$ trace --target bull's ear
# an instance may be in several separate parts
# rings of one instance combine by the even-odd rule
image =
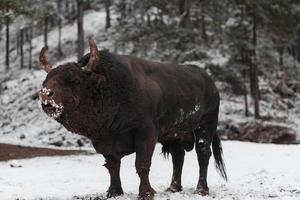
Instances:
[[[40,64],[42,69],[45,70],[48,74],[52,69],[52,65],[49,64],[45,55],[45,47],[43,47],[40,52],[39,58]]]
[[[90,36],[89,38],[90,53],[90,57],[89,61],[87,65],[87,69],[91,71],[95,72],[97,63],[99,62],[100,58],[101,57],[99,52],[97,46],[94,41]]]

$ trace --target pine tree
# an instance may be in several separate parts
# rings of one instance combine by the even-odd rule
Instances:
[[[7,72],[9,70],[10,60],[10,54],[9,56],[10,50],[10,24],[13,22],[14,18],[21,14],[26,13],[26,11],[24,7],[24,2],[21,0],[1,0],[0,3],[0,22],[1,24],[4,23],[6,28],[6,50],[5,63]]]

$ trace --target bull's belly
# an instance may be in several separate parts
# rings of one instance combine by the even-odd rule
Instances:
[[[194,130],[200,127],[201,110],[200,112],[200,110],[195,112],[190,112],[187,114],[183,114],[181,113],[177,115],[172,116],[169,120],[162,124],[160,124],[158,141],[163,144],[165,143],[169,143],[175,141],[181,141],[184,146],[186,150],[191,150],[193,147],[195,139],[194,132]]]
[[[120,157],[131,154],[135,151],[134,146],[135,148],[134,141],[134,136],[132,132],[128,132],[127,134],[117,134],[113,135],[109,134],[103,137],[96,138],[92,138],[91,140],[94,147],[97,153],[99,153],[103,155],[112,155],[117,158]]]

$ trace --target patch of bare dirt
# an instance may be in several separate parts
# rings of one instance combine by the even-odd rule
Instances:
[[[88,152],[80,150],[64,150],[45,148],[29,147],[17,145],[3,144],[0,143],[0,161],[4,161],[18,159],[30,158],[42,156],[54,156],[75,155],[83,155],[92,154]]]

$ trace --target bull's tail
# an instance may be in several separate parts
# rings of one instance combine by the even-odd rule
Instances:
[[[227,176],[225,166],[225,164],[222,157],[223,152],[221,142],[219,137],[218,134],[215,134],[213,138],[212,145],[212,149],[215,160],[216,167],[221,176],[227,181]]]

